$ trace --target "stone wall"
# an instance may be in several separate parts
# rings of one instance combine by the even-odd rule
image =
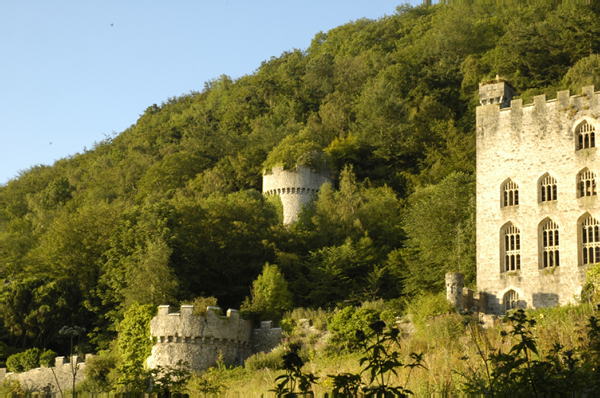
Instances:
[[[54,393],[60,393],[56,383],[57,379],[64,394],[65,390],[72,390],[73,382],[73,369],[71,364],[77,365],[76,384],[85,379],[84,370],[86,363],[77,356],[71,358],[57,357],[55,361],[55,366],[51,368],[43,367],[20,373],[6,373],[6,369],[0,369],[0,376],[4,373],[4,377],[0,377],[0,384],[5,379],[18,380],[25,391],[32,392],[37,392],[49,389]],[[92,355],[87,354],[86,360]]]
[[[591,216],[600,219],[600,204],[598,196],[578,197],[576,181],[578,173],[586,168],[596,173],[600,171],[599,148],[577,149],[575,129],[584,120],[600,132],[600,95],[592,86],[583,88],[581,95],[571,96],[569,91],[558,92],[557,99],[549,100],[543,95],[534,97],[533,103],[524,105],[520,99],[512,100],[509,107],[482,101],[483,105],[477,108],[477,195],[477,288],[486,294],[487,300],[486,312],[504,313],[503,298],[513,294],[517,306],[544,307],[571,302],[579,296],[587,267],[582,260],[581,219]],[[558,224],[560,233],[560,266],[545,269],[542,264],[542,227],[549,219]],[[506,272],[502,267],[503,256],[502,231],[511,224],[520,229],[520,270]],[[549,174],[557,180],[557,200],[542,202],[539,182]],[[518,184],[519,205],[503,206],[501,187],[509,179]],[[496,92],[504,89],[497,82],[489,91],[486,85],[479,88],[484,100],[489,96],[504,97]]]
[[[475,292],[471,289],[464,287],[464,275],[461,273],[447,273],[445,277],[446,281],[447,297],[448,301],[459,310],[471,310],[479,312],[484,312],[486,309],[486,297],[485,293]]]
[[[255,329],[252,331],[251,338],[252,353],[265,352],[269,352],[281,342],[282,336],[282,328],[272,328],[272,321],[262,321],[260,329]]]
[[[329,172],[316,173],[306,167],[298,165],[295,170],[283,170],[278,167],[274,167],[271,172],[263,174],[263,195],[278,195],[281,199],[283,205],[284,219],[284,224],[289,224],[297,220],[297,217],[303,206],[313,200],[316,195],[323,184],[332,182]]]
[[[231,309],[227,311],[227,316],[220,316],[220,307],[208,307],[206,316],[193,316],[194,307],[190,305],[182,305],[179,313],[170,313],[170,306],[160,306],[156,317],[151,320],[151,335],[156,339],[151,356],[147,359],[147,363],[150,368],[176,366],[179,361],[186,362],[192,371],[203,371],[216,364],[218,360],[222,360],[226,365],[242,365],[249,356],[258,351],[269,351],[281,341],[281,328],[271,328],[271,322],[263,322],[260,329],[253,331],[251,323],[240,318],[238,312]]]

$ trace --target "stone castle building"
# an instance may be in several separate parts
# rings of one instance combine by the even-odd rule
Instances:
[[[545,307],[571,302],[580,294],[588,264],[600,262],[600,202],[598,198],[597,180],[600,169],[600,156],[595,140],[595,132],[600,124],[600,93],[595,93],[593,86],[583,88],[582,94],[571,96],[569,91],[558,92],[557,99],[547,100],[545,95],[536,96],[531,104],[524,105],[520,99],[512,99],[515,90],[506,82],[499,79],[487,84],[480,84],[479,92],[481,105],[477,109],[476,141],[477,183],[477,289],[485,295],[485,312],[500,313],[516,307]]]
[[[168,305],[158,307],[158,313],[151,321],[150,327],[152,336],[155,340],[151,354],[147,360],[148,368],[165,367],[176,367],[180,361],[186,363],[191,370],[202,371],[216,365],[218,360],[227,365],[242,365],[247,358],[257,352],[268,352],[278,345],[282,336],[282,328],[271,328],[271,321],[261,322],[261,329],[252,329],[252,322],[241,319],[238,312],[231,309],[227,311],[227,316],[220,316],[220,307],[208,307],[205,316],[194,315],[194,305],[182,305],[179,313],[173,313]]]
[[[264,173],[263,178],[263,195],[276,195],[280,197],[283,207],[284,219],[283,223],[287,225],[297,221],[300,212],[303,206],[313,200],[323,184],[332,182],[330,175],[328,171],[316,172],[311,171],[308,167],[298,165],[295,170],[284,170],[278,167],[274,167],[270,173]]]

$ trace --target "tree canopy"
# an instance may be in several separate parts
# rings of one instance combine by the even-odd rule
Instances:
[[[239,308],[267,263],[279,267],[278,286],[287,285],[292,304],[318,307],[367,298],[390,298],[438,288],[447,269],[462,270],[473,284],[474,266],[474,188],[475,117],[479,82],[499,75],[511,82],[524,102],[544,92],[552,99],[558,90],[569,89],[578,94],[581,85],[597,84],[600,65],[600,6],[594,5],[536,5],[516,7],[477,5],[399,6],[396,11],[377,20],[360,19],[316,35],[306,50],[291,50],[263,62],[256,71],[234,80],[224,75],[207,82],[202,89],[149,106],[129,129],[95,144],[93,148],[55,162],[52,166],[34,166],[0,188],[0,269],[2,277],[0,338],[7,346],[49,348],[64,353],[66,343],[57,338],[58,329],[72,321],[85,328],[91,348],[107,348],[134,305],[176,304],[202,296],[215,296],[224,307]],[[298,163],[317,168],[325,158],[335,178],[334,186],[324,186],[314,204],[305,208],[297,223],[288,228],[281,225],[279,204],[260,195],[263,171],[277,165],[288,169]]]

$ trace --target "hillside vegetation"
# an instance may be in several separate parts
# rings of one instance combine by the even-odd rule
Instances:
[[[34,347],[68,353],[68,341],[57,333],[67,324],[86,328],[81,350],[108,349],[127,310],[134,304],[174,304],[214,295],[222,307],[238,308],[250,294],[252,283],[267,263],[276,265],[287,282],[286,308],[353,306],[365,300],[394,299],[441,289],[446,270],[461,270],[474,285],[475,259],[474,190],[475,120],[479,82],[499,75],[511,81],[524,101],[542,92],[553,98],[557,90],[569,88],[578,93],[582,85],[597,84],[600,66],[600,6],[584,6],[531,6],[516,8],[473,6],[398,7],[393,14],[376,20],[361,19],[316,35],[306,50],[292,50],[262,63],[255,72],[234,80],[224,75],[206,83],[203,89],[150,106],[130,128],[52,166],[34,166],[0,188],[0,270],[6,282],[2,288],[0,337],[3,358],[14,351]],[[279,204],[260,195],[262,172],[278,165],[288,169],[297,163],[311,165],[326,160],[338,183],[324,187],[314,205],[303,212],[298,223],[288,228],[281,226]],[[262,309],[251,307],[258,318]],[[325,158],[311,155],[322,150]]]

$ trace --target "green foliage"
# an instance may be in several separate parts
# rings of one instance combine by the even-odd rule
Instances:
[[[35,166],[0,187],[0,270],[6,284],[1,299],[8,335],[1,337],[6,344],[26,349],[36,346],[64,350],[67,343],[56,338],[61,325],[74,323],[86,328],[91,348],[107,349],[130,303],[174,304],[197,297],[215,296],[224,307],[239,308],[265,263],[276,263],[289,282],[294,303],[317,308],[348,300],[354,302],[411,295],[420,289],[439,290],[446,270],[462,270],[470,284],[474,281],[473,177],[475,170],[475,112],[479,81],[501,75],[513,84],[522,98],[567,88],[578,94],[581,85],[597,84],[600,39],[599,8],[594,5],[524,5],[517,7],[474,5],[401,6],[378,20],[361,19],[315,35],[307,51],[293,50],[263,62],[258,70],[235,80],[225,75],[206,83],[204,89],[149,106],[133,125],[121,133],[95,144],[91,149],[57,161],[51,166]],[[307,207],[296,226],[281,227],[281,206],[260,195],[262,170],[278,165],[290,169],[301,163],[318,170],[325,163],[339,182],[339,190],[324,186],[315,205]]]
[[[265,369],[269,369],[273,370],[280,369],[283,364],[283,357],[285,349],[281,344],[268,353],[260,352],[255,354],[251,356],[245,360],[244,365],[245,369],[250,372],[254,372]]]
[[[586,274],[586,280],[582,290],[582,299],[586,299],[592,305],[600,303],[600,264],[593,264],[588,267]]]
[[[362,330],[367,328],[369,324],[379,319],[381,311],[369,308],[362,308],[358,309],[354,307],[349,306],[335,312],[328,323],[328,328],[332,335],[332,343],[335,347],[344,348],[349,348],[354,346],[359,343],[356,334],[356,330]]]
[[[423,290],[438,291],[443,287],[445,272],[458,270],[464,274],[467,283],[473,283],[475,278],[475,180],[473,176],[462,173],[452,173],[438,184],[417,189],[409,198],[403,225],[407,235],[406,248],[401,251],[401,258],[396,260],[401,271],[406,276],[405,289],[410,292],[419,292]]]
[[[538,352],[538,344],[531,331],[536,325],[536,321],[528,318],[524,311],[520,309],[509,314],[506,318],[511,327],[508,332],[502,330],[501,335],[513,343],[508,353],[499,350],[486,356],[481,349],[479,351],[485,366],[486,373],[470,369],[470,373],[461,375],[465,378],[464,392],[472,394],[506,395],[527,393],[533,395],[571,394],[576,395],[598,392],[600,387],[596,371],[597,361],[598,338],[600,329],[595,317],[591,317],[588,326],[590,342],[582,357],[572,350],[565,350],[561,344],[555,342],[552,349],[544,356]],[[470,322],[469,327],[475,340],[476,333],[472,330],[477,327]],[[487,339],[482,343],[488,345]]]
[[[98,393],[99,392],[107,392],[113,390],[118,375],[116,370],[119,362],[119,357],[113,351],[104,351],[86,359],[86,365],[83,371],[85,375],[84,381],[78,384],[78,388],[83,391]]]
[[[402,386],[395,386],[390,383],[391,374],[398,376],[397,369],[403,367],[411,369],[420,367],[425,368],[422,364],[423,358],[422,354],[411,353],[412,363],[406,365],[401,362],[399,350],[400,346],[398,337],[401,332],[395,326],[386,330],[386,323],[380,319],[369,324],[372,336],[370,340],[362,329],[357,329],[355,334],[364,356],[360,359],[360,365],[364,367],[360,374],[347,373],[329,376],[332,382],[334,396],[351,394],[356,396],[360,387],[360,392],[368,396],[372,395],[379,396],[406,396],[413,393]],[[363,385],[361,375],[366,373],[368,382]]]
[[[54,365],[54,360],[58,354],[51,350],[41,350],[37,348],[32,348],[20,353],[15,354],[8,357],[6,364],[9,371],[17,373],[25,372],[42,366],[48,367]]]
[[[156,307],[147,304],[143,305],[134,302],[126,312],[124,318],[118,326],[119,337],[117,345],[119,354],[121,358],[117,368],[121,376],[117,381],[118,385],[123,386],[127,391],[136,392],[144,391],[147,378],[147,373],[144,369],[145,360],[151,353],[153,342],[150,336],[150,321],[155,314]]]
[[[300,348],[296,346],[291,346],[290,351],[282,356],[283,364],[280,369],[286,372],[282,375],[278,376],[275,380],[276,385],[275,388],[268,391],[275,392],[278,397],[293,395],[296,393],[296,389],[304,395],[308,394],[313,384],[315,384],[318,378],[311,373],[306,373],[302,371],[304,363],[297,351]]]
[[[299,327],[301,318],[309,321],[312,327],[318,330],[323,331],[327,329],[328,319],[331,315],[330,311],[327,311],[320,308],[316,309],[299,307],[294,309],[291,311],[287,311],[283,316],[281,323],[283,330],[289,335],[294,334],[294,330]]]
[[[194,307],[193,315],[198,316],[206,316],[207,311],[207,307],[218,307],[218,302],[216,298],[211,296],[212,297],[198,297],[191,301],[185,301],[180,304],[185,305],[193,305]]]
[[[282,318],[283,312],[292,308],[292,296],[288,289],[288,284],[277,265],[266,263],[262,272],[253,283],[251,294],[252,298],[251,300],[247,298],[241,307],[242,315],[253,318],[272,319],[278,320]]]
[[[187,388],[187,384],[191,377],[191,373],[188,364],[180,360],[175,366],[158,366],[150,371],[153,383],[152,392],[157,393],[162,396],[170,396],[173,394],[181,394],[185,392]]]
[[[428,321],[433,318],[442,315],[455,312],[456,310],[447,300],[444,291],[436,294],[430,293],[424,293],[413,298],[407,305],[407,314],[410,318],[411,322],[420,330],[424,330],[427,326]]]

